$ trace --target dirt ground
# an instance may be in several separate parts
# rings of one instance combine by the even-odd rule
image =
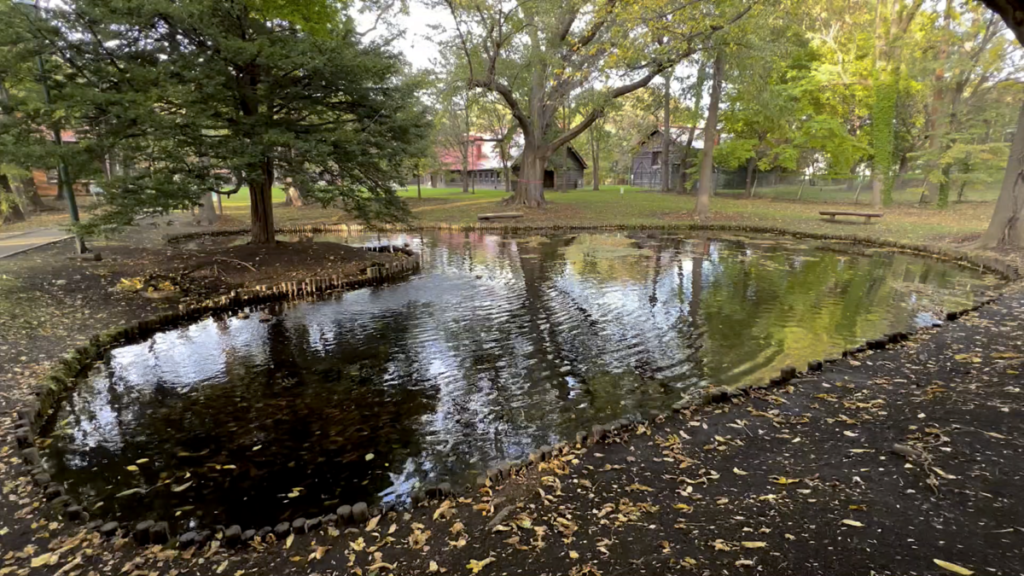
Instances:
[[[325,526],[309,533],[230,550],[218,540],[200,550],[137,547],[128,540],[100,541],[98,534],[65,523],[40,501],[9,443],[0,448],[3,499],[0,503],[0,574],[166,574],[319,574],[501,574],[595,576],[686,574],[858,575],[871,574],[1024,574],[1024,506],[1018,492],[1024,477],[1024,428],[1021,369],[1024,364],[1024,294],[1017,288],[991,305],[894,348],[835,362],[788,385],[638,425],[594,446],[575,447],[567,456],[530,469],[493,488],[463,491],[463,497],[381,516],[369,526]],[[258,250],[230,253],[258,270],[215,259],[212,253],[185,256],[171,253],[183,248],[127,248],[125,253],[101,247],[105,260],[99,263],[68,262],[61,274],[28,282],[18,275],[18,296],[3,295],[4,306],[17,307],[17,321],[6,308],[0,341],[1,393],[6,414],[21,389],[79,337],[172,304],[113,288],[155,265],[157,283],[189,271],[214,283],[225,281],[219,270],[237,281],[260,283],[259,269],[286,275],[319,264],[298,245],[288,258],[266,261]],[[32,257],[41,266],[62,254],[58,245]],[[216,285],[181,281],[187,293]],[[61,314],[47,313],[38,303],[44,299]],[[342,253],[329,253],[325,263],[334,263]],[[12,274],[0,264],[0,279]]]

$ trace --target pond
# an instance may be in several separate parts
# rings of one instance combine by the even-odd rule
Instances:
[[[271,305],[272,321],[223,317],[164,332],[142,342],[113,350],[87,374],[56,415],[46,460],[52,476],[98,517],[130,522],[144,519],[171,520],[176,530],[234,524],[256,529],[284,520],[322,515],[341,504],[405,500],[418,483],[448,480],[462,485],[498,461],[523,459],[532,448],[570,438],[590,425],[669,406],[692,387],[763,382],[784,366],[832,356],[865,339],[937,321],[944,308],[961,308],[995,289],[994,277],[937,260],[847,244],[751,236],[600,233],[520,238],[487,233],[435,233],[392,237],[422,254],[423,272],[409,280],[386,287],[364,289],[321,301]],[[330,239],[362,244],[373,239],[353,237]]]

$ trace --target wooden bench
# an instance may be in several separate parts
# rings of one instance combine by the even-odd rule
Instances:
[[[819,214],[823,216],[829,216],[832,221],[836,221],[836,216],[848,216],[861,217],[865,218],[865,223],[870,223],[872,218],[879,218],[883,217],[883,213],[872,213],[848,211],[820,211]]]
[[[511,213],[500,213],[478,214],[477,218],[481,221],[495,220],[504,219],[514,219],[523,217],[523,213],[509,212]]]

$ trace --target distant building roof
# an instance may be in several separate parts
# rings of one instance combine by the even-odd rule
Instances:
[[[568,152],[568,154],[576,158],[581,165],[583,169],[587,169],[589,165],[580,153],[571,145],[566,145]],[[514,166],[518,166],[522,155],[518,155],[515,159],[512,165]],[[549,158],[548,165],[551,166],[552,162],[557,156],[558,152],[556,152]],[[559,151],[563,149],[560,147]]]
[[[467,164],[469,171],[502,169],[501,160],[497,141],[487,141],[487,137],[479,135],[467,135],[470,142],[468,160]],[[461,170],[463,157],[461,151],[457,149],[441,149],[438,154],[440,162],[447,170],[457,171]]]
[[[691,127],[685,126],[670,126],[670,137],[675,145],[685,145],[691,129]],[[660,150],[661,137],[662,131],[660,126],[653,130],[638,142],[638,147],[641,147],[650,141],[652,145],[652,149],[656,149]],[[703,148],[703,130],[696,127],[692,144],[692,148],[699,150]]]

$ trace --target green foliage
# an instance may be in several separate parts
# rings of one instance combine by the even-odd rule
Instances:
[[[114,231],[141,216],[196,206],[207,192],[229,186],[232,179],[252,185],[277,178],[288,180],[323,205],[338,203],[362,220],[391,222],[406,216],[392,186],[402,178],[405,159],[420,153],[427,122],[417,98],[418,84],[405,78],[401,59],[383,45],[362,44],[349,21],[340,19],[337,6],[328,1],[240,0],[225,3],[215,0],[77,0],[50,10],[51,27],[33,31],[61,61],[63,74],[55,88],[76,110],[75,126],[91,149],[128,167],[103,185],[106,193],[102,207],[86,225],[90,232]]]
[[[894,147],[895,137],[895,118],[899,79],[896,74],[887,74],[876,79],[875,86],[875,94],[872,117],[873,156],[873,171],[883,181],[883,204],[888,205],[892,203]]]

